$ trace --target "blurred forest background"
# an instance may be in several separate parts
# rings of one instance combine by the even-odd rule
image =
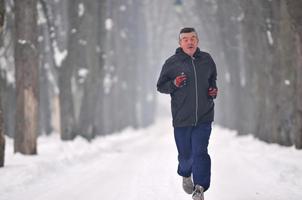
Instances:
[[[216,123],[232,129],[238,130],[239,134],[253,134],[262,140],[288,146],[295,145],[299,150],[302,146],[302,0],[185,0],[0,0],[0,163],[3,163],[4,135],[14,137],[15,151],[25,154],[37,154],[37,135],[48,135],[55,132],[60,133],[62,140],[70,140],[79,135],[91,140],[96,136],[113,133],[129,126],[136,128],[146,127],[154,122],[156,106],[156,81],[163,62],[177,47],[178,31],[185,26],[193,26],[198,30],[201,49],[210,52],[217,64],[219,94],[216,104]]]

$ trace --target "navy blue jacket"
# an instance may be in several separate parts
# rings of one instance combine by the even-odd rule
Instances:
[[[167,59],[162,68],[159,79],[157,83],[157,90],[162,93],[170,94],[171,98],[171,108],[173,120],[173,127],[195,126],[201,123],[214,121],[214,105],[213,98],[208,96],[208,88],[213,87],[217,88],[216,83],[217,72],[215,64],[210,54],[202,51],[198,48],[192,58],[180,48],[178,48],[175,54],[168,59]],[[183,73],[187,76],[186,85],[182,87],[178,88],[173,84],[174,79],[181,74]]]

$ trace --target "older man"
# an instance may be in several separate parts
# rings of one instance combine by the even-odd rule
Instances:
[[[183,177],[183,188],[188,194],[192,194],[193,200],[204,200],[203,193],[210,187],[211,164],[211,160],[207,150],[212,127],[212,122],[214,119],[214,100],[217,95],[216,77],[217,75],[216,66],[210,54],[202,51],[198,47],[199,40],[197,33],[194,28],[184,28],[180,30],[179,39],[179,43],[180,47],[176,49],[176,53],[172,56],[168,58],[163,66],[157,85],[158,92],[170,94],[171,98],[171,106],[175,140],[178,152],[178,174]]]

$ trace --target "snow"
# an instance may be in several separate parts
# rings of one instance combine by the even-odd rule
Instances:
[[[81,17],[84,15],[85,9],[84,4],[83,3],[79,3],[78,8],[78,16]]]
[[[1,56],[5,53],[3,52],[2,52],[4,48],[0,48],[0,69],[2,70],[0,75],[3,77],[5,75],[6,75],[5,80],[6,78],[6,83],[9,84],[13,85],[13,87],[15,83],[14,68],[9,67],[9,62],[7,62],[12,60],[8,60],[3,56]],[[5,71],[7,73],[2,73]]]
[[[78,70],[78,75],[83,78],[86,78],[89,72],[90,71],[86,68],[82,68]]]
[[[105,21],[105,27],[107,31],[113,30],[112,29],[113,25],[113,22],[111,18],[107,18]]]
[[[87,45],[87,41],[83,39],[79,39],[78,42],[80,45],[85,46]]]
[[[44,14],[42,6],[40,2],[38,2],[37,7],[37,12],[38,10],[37,14],[38,12],[37,23],[38,25],[42,25],[47,23],[47,20]]]
[[[68,54],[68,52],[65,48],[63,51],[60,50],[56,41],[54,42],[53,43],[54,54],[55,62],[57,67],[61,67],[63,61],[64,61]]]
[[[241,76],[240,79],[240,85],[243,89],[246,85],[246,81],[245,76]]]
[[[25,156],[18,154],[13,154],[13,141],[7,137],[6,162],[5,167],[0,169],[0,200],[17,200],[21,199],[44,200],[62,199],[69,200],[87,199],[92,200],[114,200],[118,199],[129,200],[159,200],[192,199],[182,191],[181,178],[176,174],[177,164],[177,157],[170,117],[166,114],[158,118],[154,125],[144,129],[135,130],[130,127],[113,135],[101,137],[89,142],[80,137],[70,142],[61,141],[58,134],[52,134],[52,136],[43,136],[38,139],[38,156]],[[215,125],[210,139],[209,150],[212,160],[212,186],[205,195],[206,200],[216,199],[231,200],[298,200],[302,199],[302,164],[301,160],[302,152],[290,147],[282,147],[278,145],[261,142],[250,136],[237,136],[236,132]],[[168,109],[168,105],[159,107],[161,113]]]
[[[225,79],[227,83],[230,83],[231,81],[231,74],[228,72],[226,72],[224,76],[225,76]]]
[[[243,13],[242,11],[238,17],[237,18],[238,23],[239,22],[243,21],[243,20],[245,17],[244,11]]]
[[[126,11],[127,7],[125,5],[121,5],[119,9],[121,9],[119,10],[123,12]]]
[[[267,30],[267,36],[269,44],[272,45],[274,44],[274,42],[271,31],[269,30]]]
[[[72,34],[76,33],[77,31],[74,27],[71,31]]]
[[[27,43],[29,43],[25,40],[20,39],[19,38],[18,43],[23,45]]]
[[[290,85],[290,80],[286,80],[284,81],[285,85]]]
[[[1,70],[6,69],[6,67],[7,63],[5,58],[1,56],[0,57],[0,68]],[[2,51],[2,48],[1,49]]]
[[[112,77],[110,73],[106,73],[103,81],[104,91],[105,94],[109,94],[112,86],[113,85],[113,81]]]
[[[78,70],[78,74],[79,78],[78,82],[80,83],[84,83],[89,73],[89,70],[85,68],[82,68]]]
[[[42,36],[38,36],[38,42],[42,42],[44,39],[44,37]]]
[[[49,63],[45,63],[44,65],[45,71],[46,69],[47,78],[50,84],[52,85],[54,93],[57,94],[59,94],[59,90],[56,79],[54,75],[51,71],[51,67],[50,67]]]
[[[28,45],[30,48],[35,49],[37,48],[35,46],[31,41],[22,39],[18,39],[18,43],[21,45]]]

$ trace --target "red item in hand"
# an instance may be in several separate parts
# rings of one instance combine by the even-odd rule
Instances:
[[[216,88],[210,87],[208,90],[208,95],[213,98],[216,98],[218,91],[218,89]]]
[[[187,79],[186,75],[182,74],[182,75],[177,76],[174,81],[174,83],[176,87],[180,87],[184,86],[186,82],[184,81]]]

